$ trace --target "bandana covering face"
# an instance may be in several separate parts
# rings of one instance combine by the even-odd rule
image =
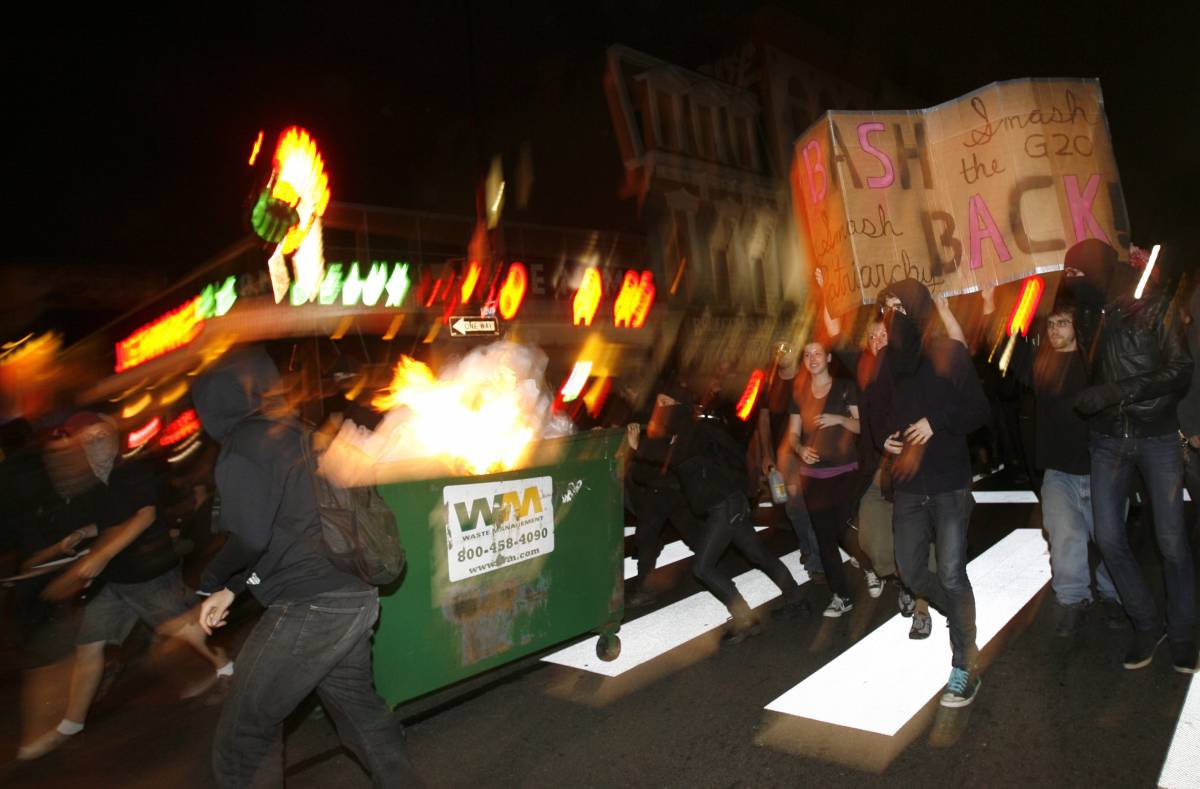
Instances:
[[[920,361],[922,333],[920,328],[912,317],[898,312],[892,312],[888,327],[888,354],[894,375],[908,376],[914,374]]]
[[[94,429],[81,437],[82,447],[88,462],[97,478],[107,483],[108,479],[113,467],[118,450],[116,435],[107,429]]]

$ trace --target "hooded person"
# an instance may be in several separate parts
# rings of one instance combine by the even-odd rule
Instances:
[[[1101,301],[1098,321],[1083,338],[1090,361],[1090,385],[1075,397],[1074,408],[1088,420],[1092,501],[1096,540],[1135,631],[1123,663],[1128,670],[1149,666],[1159,642],[1168,639],[1175,669],[1185,674],[1197,671],[1195,570],[1181,496],[1184,456],[1180,450],[1178,405],[1192,381],[1193,363],[1180,332],[1180,322],[1168,296],[1154,285],[1137,297],[1134,270],[1120,265],[1114,248],[1092,238],[1071,247],[1064,260],[1066,271],[1083,275],[1067,280],[1079,300]],[[1166,579],[1167,605],[1165,621],[1129,544],[1123,513],[1136,469],[1145,483]]]
[[[952,648],[952,670],[940,704],[959,708],[971,703],[980,684],[975,665],[977,656],[974,595],[966,570],[966,536],[973,504],[967,435],[986,423],[991,411],[964,344],[935,333],[933,300],[926,286],[911,278],[889,285],[879,296],[888,332],[888,347],[884,369],[890,370],[891,386],[871,405],[872,434],[880,450],[892,456],[893,524],[896,560],[902,581],[915,595],[923,597],[947,616]],[[931,543],[937,546],[937,573],[932,573],[928,566]]]
[[[371,632],[379,614],[378,589],[336,568],[325,553],[312,476],[303,443],[311,438],[297,421],[280,412],[278,369],[263,349],[255,347],[231,351],[194,383],[191,397],[205,431],[222,445],[214,471],[221,504],[217,528],[229,537],[202,574],[200,593],[208,595],[200,610],[200,624],[208,632],[223,625],[235,595],[248,590],[266,609],[241,650],[237,675],[219,721],[214,744],[213,767],[219,786],[281,785],[283,721],[315,689],[335,723],[340,737],[380,784],[417,782],[407,756],[400,723],[375,690],[371,668]]]

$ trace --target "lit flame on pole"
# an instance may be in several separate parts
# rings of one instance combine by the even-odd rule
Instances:
[[[1161,245],[1157,244],[1153,246],[1148,260],[1144,268],[1134,294],[1135,299],[1140,299],[1142,296],[1157,259]]]
[[[756,368],[752,373],[737,406],[736,412],[739,419],[744,422],[749,420],[760,392],[764,378],[764,372]]]

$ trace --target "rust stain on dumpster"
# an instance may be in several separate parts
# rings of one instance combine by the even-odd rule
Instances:
[[[467,666],[508,651],[516,644],[523,645],[534,641],[535,635],[527,629],[522,632],[515,632],[522,623],[528,629],[534,613],[546,605],[549,595],[549,581],[541,575],[536,574],[522,581],[514,580],[484,589],[471,590],[443,604],[442,611],[447,621],[455,625],[459,633],[461,665]]]

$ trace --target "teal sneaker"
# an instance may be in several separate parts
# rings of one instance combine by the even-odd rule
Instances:
[[[954,666],[940,701],[941,706],[951,708],[958,708],[970,705],[974,699],[981,684],[981,680],[966,670]]]

